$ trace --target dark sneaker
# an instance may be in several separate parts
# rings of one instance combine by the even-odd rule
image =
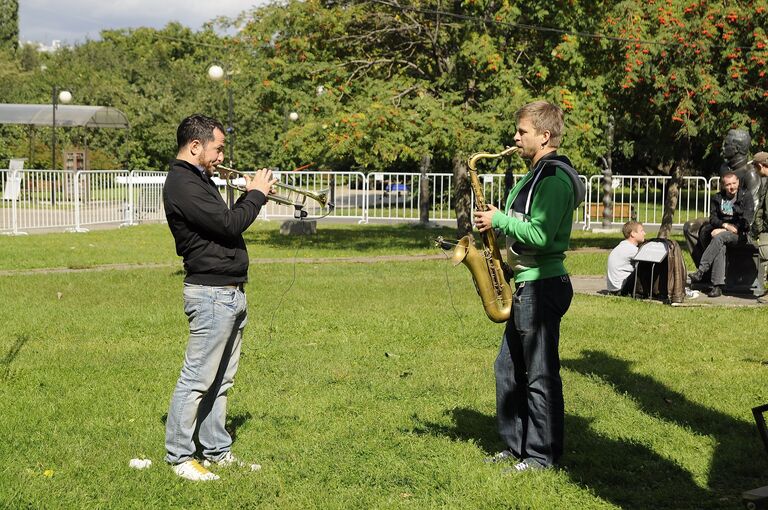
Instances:
[[[722,291],[721,287],[716,285],[711,289],[707,295],[711,298],[714,298],[722,296]]]
[[[516,461],[520,459],[511,449],[506,449],[501,451],[490,457],[483,458],[483,463],[501,463],[511,461]]]
[[[512,474],[529,471],[535,471],[548,469],[548,467],[543,465],[536,461],[532,459],[526,459],[505,470],[504,469],[503,474]]]
[[[689,279],[691,283],[698,283],[702,281],[704,276],[702,272],[698,270],[696,272],[690,273],[689,274]]]

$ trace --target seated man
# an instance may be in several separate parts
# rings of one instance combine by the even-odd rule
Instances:
[[[622,227],[622,232],[625,239],[612,250],[608,258],[606,282],[608,291],[614,294],[627,295],[631,293],[634,280],[634,274],[635,268],[633,264],[633,260],[639,249],[639,245],[645,241],[645,232],[642,224],[635,221],[629,221]]]
[[[722,295],[722,288],[725,284],[726,246],[746,243],[754,213],[754,203],[750,192],[739,187],[739,179],[735,173],[727,172],[721,176],[721,190],[712,197],[709,222],[712,227],[712,239],[702,255],[697,271],[689,276],[692,283],[702,282],[705,273],[711,270],[711,278],[712,288],[708,295],[710,297],[717,297]]]

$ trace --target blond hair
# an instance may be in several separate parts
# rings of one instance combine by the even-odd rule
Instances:
[[[517,123],[524,118],[530,120],[536,130],[537,134],[541,134],[545,131],[549,131],[550,135],[548,146],[556,148],[560,145],[562,139],[564,123],[564,115],[562,109],[556,105],[547,101],[542,100],[529,103],[520,108],[515,114]]]

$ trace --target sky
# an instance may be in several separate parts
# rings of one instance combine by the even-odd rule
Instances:
[[[81,43],[88,39],[97,40],[101,29],[146,27],[161,28],[171,21],[177,21],[195,30],[199,29],[204,23],[219,16],[232,17],[259,4],[267,3],[266,0],[19,0],[19,22],[20,40],[39,42],[50,45],[52,40],[60,40],[64,44]]]

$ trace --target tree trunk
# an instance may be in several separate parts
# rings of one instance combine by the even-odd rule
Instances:
[[[613,195],[612,160],[612,153],[614,133],[614,120],[612,114],[608,120],[608,124],[606,133],[608,149],[603,160],[604,164],[603,175],[603,202],[604,206],[602,218],[602,227],[606,228],[610,227],[613,220],[613,214],[612,199]]]
[[[430,201],[431,194],[430,191],[430,182],[427,175],[431,167],[431,156],[428,154],[424,154],[421,159],[420,164],[420,193],[419,200],[420,218],[419,222],[425,225],[429,223]]]
[[[458,154],[453,157],[452,164],[455,190],[454,199],[454,209],[456,214],[457,228],[457,233],[460,238],[472,232],[471,213],[471,200],[470,185],[466,161]]]
[[[675,164],[672,172],[669,186],[667,188],[661,225],[658,234],[658,238],[668,238],[671,232],[674,216],[679,198],[679,191],[682,178],[680,164]]]

